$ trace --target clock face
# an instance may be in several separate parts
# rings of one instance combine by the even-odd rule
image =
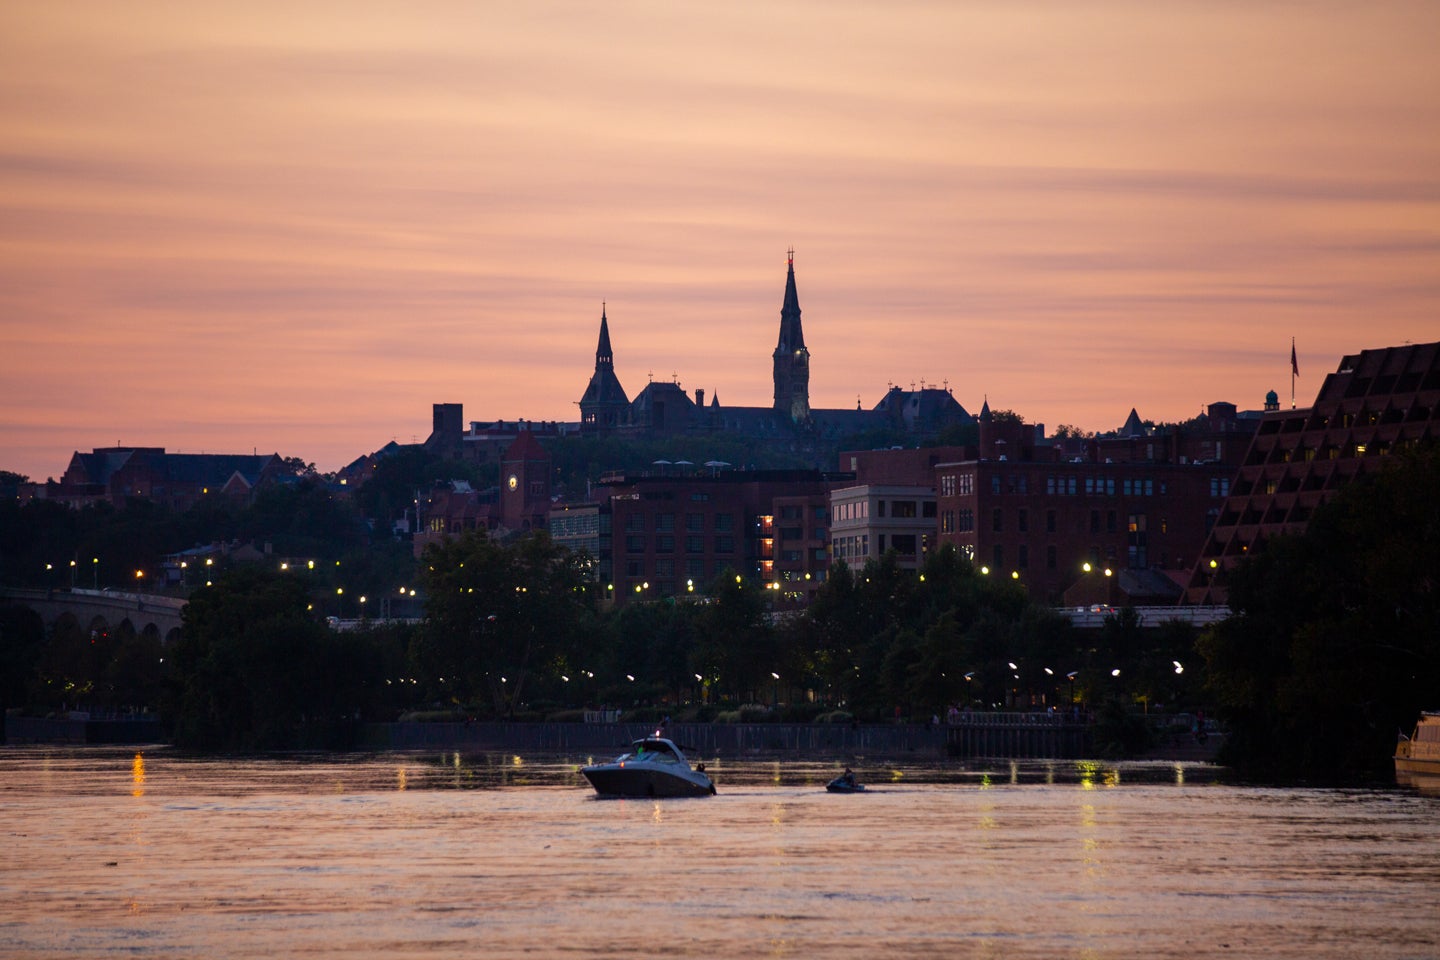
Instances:
[[[507,481],[509,489],[513,491],[517,489],[518,483],[517,475],[511,474]]]

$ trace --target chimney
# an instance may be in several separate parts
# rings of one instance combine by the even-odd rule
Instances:
[[[705,392],[703,388],[697,388],[695,391],[695,402],[698,407],[704,407],[704,400]]]

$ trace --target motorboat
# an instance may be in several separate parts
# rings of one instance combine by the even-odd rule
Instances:
[[[1413,776],[1440,777],[1440,712],[1422,712],[1412,735],[1407,738],[1402,734],[1398,742],[1394,758],[1397,779]]]
[[[858,783],[852,773],[848,771],[827,783],[826,790],[832,793],[849,793],[864,792],[866,788],[863,784]]]
[[[701,763],[692,768],[680,747],[657,733],[652,736],[633,741],[629,750],[613,761],[583,767],[581,772],[600,796],[637,797],[690,797],[715,795],[716,789]]]

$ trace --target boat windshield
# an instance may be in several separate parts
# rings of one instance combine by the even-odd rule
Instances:
[[[667,744],[656,742],[646,742],[641,744],[637,744],[635,748],[627,757],[636,760],[644,760],[656,762],[675,762],[679,759],[672,748]]]

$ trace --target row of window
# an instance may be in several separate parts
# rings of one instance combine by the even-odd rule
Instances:
[[[936,501],[928,499],[918,501],[913,499],[897,500],[876,499],[874,513],[877,518],[912,519],[919,517],[932,518],[936,516]],[[868,500],[857,500],[834,504],[832,508],[832,522],[867,519],[870,515],[870,505]]]
[[[718,513],[711,515],[695,512],[685,513],[685,528],[687,532],[702,533],[706,530],[705,523],[707,515],[713,518],[713,529],[717,531],[729,531],[735,528],[735,515],[728,513]],[[630,513],[625,518],[625,533],[644,533],[647,528],[647,513]],[[655,513],[654,518],[654,530],[658,532],[669,532],[676,530],[676,513]]]
[[[1116,478],[1096,476],[1057,476],[1052,474],[1046,476],[1046,494],[1051,495],[1076,496],[1082,492],[1088,496],[1115,496],[1117,489]],[[1118,485],[1120,494],[1127,497],[1156,495],[1156,484],[1153,478],[1120,478]],[[1159,493],[1164,496],[1167,492],[1166,484],[1162,481],[1159,485]]]
[[[939,477],[940,495],[946,497],[959,495],[963,496],[972,495],[974,490],[974,473],[965,473],[961,474],[946,474]]]
[[[627,554],[642,554],[646,552],[648,541],[644,535],[629,534],[624,537],[624,549]],[[678,541],[674,535],[661,534],[654,537],[654,551],[661,554],[675,553]],[[683,552],[689,554],[700,554],[706,552],[705,537],[701,535],[688,535],[683,538]],[[719,554],[731,554],[735,552],[735,538],[731,535],[716,535],[713,539],[713,552]]]
[[[853,536],[844,536],[836,537],[833,544],[833,555],[836,560],[845,560],[849,565],[854,566],[856,560],[864,561],[869,555],[869,538],[867,533]]]
[[[718,576],[726,569],[734,565],[727,561],[716,561],[708,566],[703,559],[688,558],[678,565],[675,560],[668,558],[657,558],[653,564],[653,568],[647,572],[643,560],[637,559],[627,559],[625,566],[625,574],[627,578],[638,578],[652,575],[657,578],[662,578],[675,576],[677,569],[683,572],[684,577],[697,585],[706,582],[707,570],[712,577]]]

